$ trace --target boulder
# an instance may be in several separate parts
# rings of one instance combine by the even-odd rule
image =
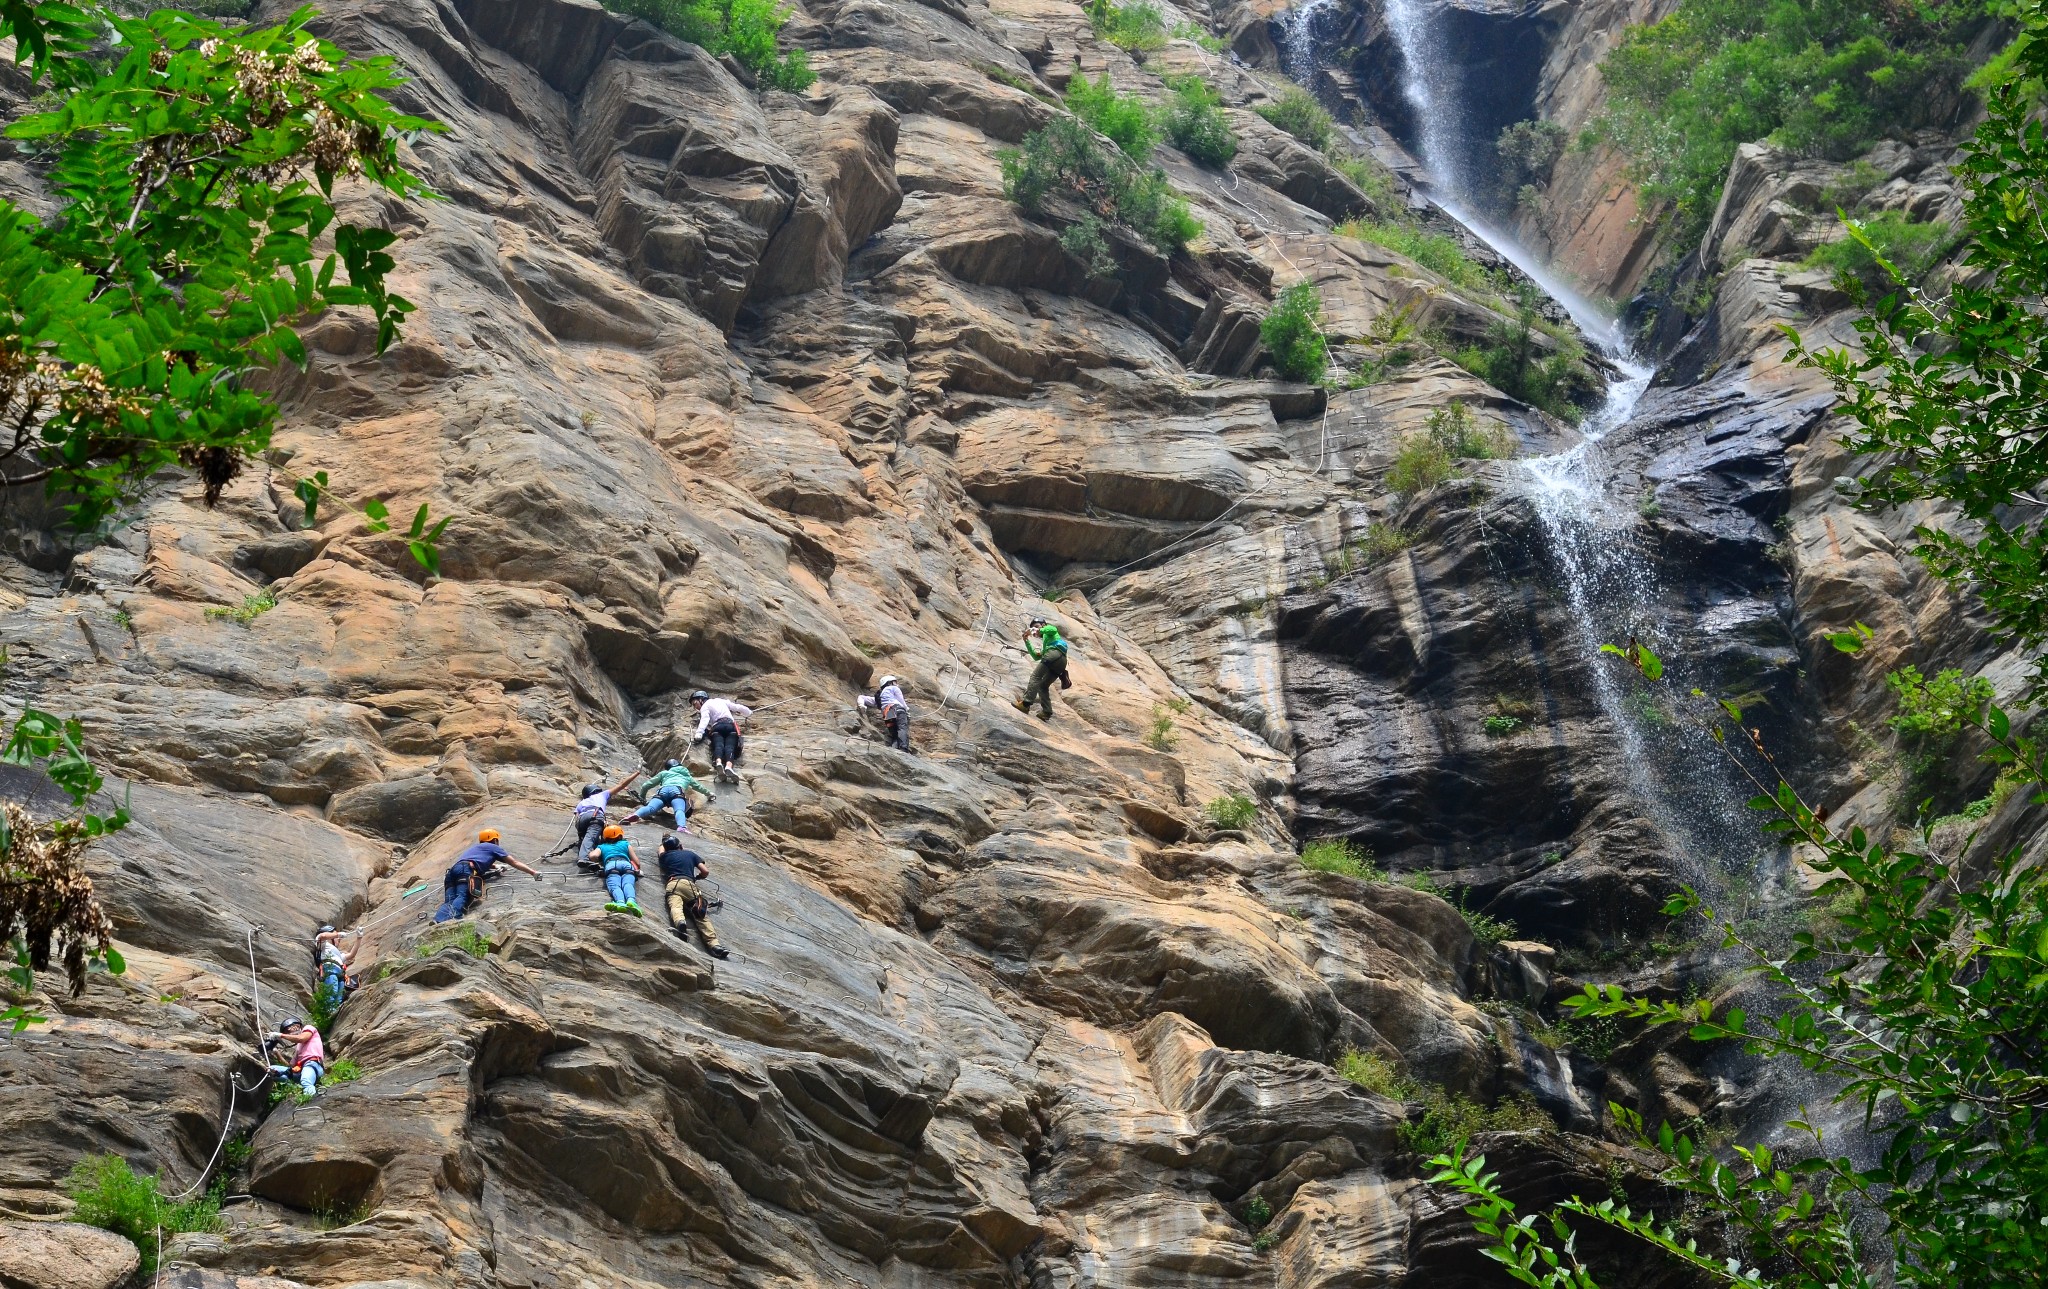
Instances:
[[[62,1222],[34,1222],[0,1219],[0,1285],[8,1289],[113,1289],[126,1283],[140,1265],[140,1251],[126,1238],[88,1226]]]

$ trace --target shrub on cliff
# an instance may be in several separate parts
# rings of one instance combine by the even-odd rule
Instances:
[[[1307,91],[1289,85],[1276,101],[1258,106],[1254,109],[1259,115],[1313,149],[1323,151],[1329,147],[1334,133],[1334,123],[1326,110]]]
[[[1260,336],[1279,373],[1287,379],[1312,384],[1322,381],[1328,366],[1328,342],[1321,329],[1322,306],[1320,295],[1314,283],[1304,281],[1284,291],[1261,323]]]
[[[1110,0],[1091,0],[1088,9],[1091,25],[1100,38],[1129,52],[1140,54],[1164,48],[1168,39],[1168,30],[1162,9],[1147,0],[1137,0],[1129,5]]]
[[[1884,211],[1860,223],[1861,236],[1853,235],[1819,245],[1802,263],[1853,278],[1867,291],[1883,291],[1887,279],[1881,263],[1888,262],[1909,282],[1918,282],[1954,247],[1957,235],[1945,225],[1916,221],[1902,211]]]
[[[118,1234],[134,1244],[141,1255],[141,1272],[155,1272],[162,1240],[186,1232],[216,1232],[225,1229],[220,1214],[222,1195],[214,1190],[185,1201],[174,1201],[161,1194],[161,1177],[137,1175],[126,1161],[114,1155],[90,1155],[79,1161],[67,1179],[66,1188],[75,1204],[72,1220]]]
[[[756,77],[761,86],[801,93],[817,80],[809,66],[807,51],[800,48],[781,54],[777,37],[791,13],[773,0],[611,0],[610,7],[629,16],[638,17],[716,55],[730,54]]]
[[[1202,228],[1161,171],[1142,169],[1123,154],[1102,148],[1095,133],[1073,116],[1060,115],[1026,138],[1018,149],[1004,149],[1000,154],[1006,196],[1030,214],[1042,213],[1053,198],[1066,198],[1081,207],[1081,217],[1062,234],[1062,244],[1099,276],[1115,270],[1104,235],[1107,224],[1121,224],[1165,254],[1178,253]]]
[[[1066,104],[1071,112],[1106,137],[1135,162],[1143,163],[1149,160],[1158,140],[1159,132],[1150,107],[1137,95],[1120,94],[1111,85],[1109,75],[1105,72],[1094,82],[1083,76],[1075,76],[1067,89]]]
[[[1809,0],[1767,4],[1749,0],[1686,0],[1658,23],[1629,28],[1601,65],[1609,96],[1607,110],[1594,127],[1594,137],[1612,141],[1626,154],[1648,197],[1673,203],[1671,215],[1686,241],[1696,238],[1712,215],[1732,158],[1740,144],[1765,139],[1801,153],[1840,159],[1860,152],[1888,132],[1910,126],[1948,124],[1967,65],[1965,47],[1992,14],[2010,7],[2004,0],[1908,0],[1876,5],[1863,0]]]
[[[1239,142],[1223,111],[1221,96],[1201,76],[1167,77],[1174,96],[1164,115],[1164,130],[1172,143],[1198,164],[1211,169],[1224,169],[1237,153]]]

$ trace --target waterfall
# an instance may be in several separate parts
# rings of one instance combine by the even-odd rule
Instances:
[[[1315,92],[1314,79],[1317,68],[1317,42],[1315,27],[1319,17],[1338,8],[1339,0],[1304,0],[1280,16],[1283,34],[1282,51],[1284,66],[1289,78]]]
[[[1440,26],[1431,20],[1424,0],[1385,0],[1383,12],[1393,39],[1402,52],[1404,65],[1403,92],[1415,114],[1417,154],[1442,194],[1454,200],[1469,195],[1463,91],[1455,61],[1448,55]]]
[[[1686,661],[1668,644],[1658,571],[1644,549],[1637,499],[1610,496],[1601,441],[1631,421],[1655,371],[1636,358],[1616,317],[1469,206],[1479,163],[1463,107],[1465,92],[1457,51],[1431,0],[1382,0],[1388,31],[1403,55],[1403,91],[1416,120],[1414,147],[1430,180],[1430,198],[1445,215],[1458,222],[1562,306],[1615,372],[1600,408],[1583,422],[1581,443],[1559,454],[1524,462],[1543,536],[1569,607],[1578,649],[1587,659],[1593,698],[1612,729],[1642,808],[1671,844],[1674,856],[1704,857],[1755,834],[1724,774],[1700,769],[1719,754],[1691,724],[1674,721],[1617,661],[1596,656],[1599,645],[1639,639],[1665,655],[1669,669],[1659,692],[1682,695],[1692,683]],[[1314,18],[1331,0],[1307,0],[1285,19],[1286,65],[1298,81],[1314,71]],[[1719,856],[1741,864],[1749,855]]]

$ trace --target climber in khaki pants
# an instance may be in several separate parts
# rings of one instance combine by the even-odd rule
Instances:
[[[685,848],[673,833],[662,838],[657,856],[664,882],[668,914],[675,934],[687,943],[689,924],[696,927],[709,953],[718,960],[729,957],[707,916],[707,900],[696,883],[709,875],[708,866],[696,852]]]

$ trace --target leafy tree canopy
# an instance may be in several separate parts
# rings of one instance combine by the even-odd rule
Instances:
[[[13,486],[43,481],[81,529],[97,529],[153,472],[181,464],[200,475],[210,504],[248,458],[268,448],[277,411],[246,379],[253,371],[306,358],[294,326],[331,307],[361,307],[375,320],[380,348],[391,344],[410,303],[386,290],[392,232],[338,221],[331,198],[336,180],[358,178],[405,199],[426,194],[398,157],[402,136],[433,126],[394,109],[382,95],[403,82],[389,58],[358,60],[308,32],[309,9],[274,27],[243,30],[168,9],[139,20],[47,0],[0,0],[0,27],[56,106],[11,123],[7,134],[53,160],[49,183],[63,206],[50,222],[0,199],[0,469]],[[325,477],[301,489],[310,508],[325,491]]]
[[[1853,156],[1894,128],[1950,124],[1960,102],[1955,91],[1966,71],[1965,44],[1990,18],[2011,8],[2010,0],[1685,0],[1663,21],[1630,29],[1601,65],[1610,93],[1608,109],[1593,130],[1626,152],[1648,197],[1672,203],[1672,217],[1686,240],[1696,239],[1710,219],[1735,150],[1743,143],[1765,139],[1802,153],[1840,159]]]

